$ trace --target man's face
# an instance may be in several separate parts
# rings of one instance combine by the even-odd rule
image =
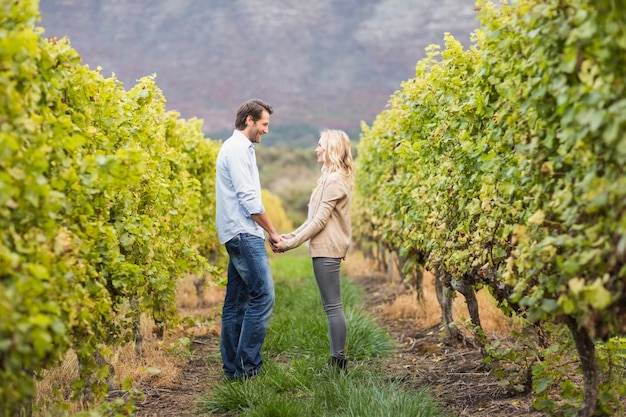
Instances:
[[[270,116],[267,111],[263,111],[261,118],[257,121],[253,121],[251,116],[248,116],[246,127],[246,129],[244,132],[251,142],[256,143],[260,143],[263,135],[269,133],[269,124]]]

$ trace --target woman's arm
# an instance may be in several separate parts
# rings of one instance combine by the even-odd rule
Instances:
[[[326,225],[338,201],[346,195],[346,191],[341,182],[336,179],[330,178],[322,191],[321,200],[313,217],[302,225],[287,238],[282,241],[282,249],[285,250],[293,249],[299,246],[303,243],[317,235]]]
[[[292,238],[296,236],[299,233],[307,226],[308,222],[308,220],[307,220],[298,227],[298,228],[291,232],[287,234],[282,234],[281,236],[284,238]]]

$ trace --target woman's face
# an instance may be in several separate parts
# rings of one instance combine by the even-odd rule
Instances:
[[[321,143],[321,141],[319,141],[315,150],[315,152],[317,156],[317,160],[318,162],[323,164],[325,161],[325,151],[322,146]]]

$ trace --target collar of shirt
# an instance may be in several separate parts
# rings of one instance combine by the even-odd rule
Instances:
[[[254,143],[248,138],[244,135],[242,131],[235,129],[232,135],[233,138],[237,140],[237,142],[241,142],[246,144],[250,150],[254,153]]]

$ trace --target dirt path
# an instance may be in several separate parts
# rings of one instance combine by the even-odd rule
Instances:
[[[418,329],[412,322],[381,318],[378,323],[389,331],[396,343],[397,352],[384,362],[390,379],[401,379],[417,389],[429,385],[433,394],[439,396],[446,407],[453,415],[479,417],[501,417],[522,416],[539,417],[544,415],[532,411],[531,397],[510,393],[498,386],[498,381],[488,373],[483,364],[479,349],[461,345],[449,345],[441,343],[438,327]],[[219,340],[217,336],[197,337],[192,346],[192,357],[181,371],[180,377],[175,385],[167,388],[144,386],[146,397],[140,405],[138,417],[189,417],[203,415],[197,411],[198,402],[221,378],[221,364],[219,354]],[[378,311],[399,295],[398,285],[389,288],[383,275],[375,275],[353,278],[364,289],[366,306],[374,317],[383,317]]]
[[[388,377],[401,379],[416,389],[429,385],[431,394],[439,397],[447,409],[454,415],[461,417],[511,417],[516,416],[541,417],[545,414],[533,411],[531,396],[508,392],[498,384],[498,380],[487,371],[479,348],[458,343],[453,345],[441,342],[439,326],[423,328],[416,328],[411,322],[394,319],[384,319],[384,314],[378,314],[382,307],[391,303],[399,295],[399,286],[386,286],[383,276],[366,276],[358,279],[358,283],[365,291],[367,309],[378,319],[379,325],[388,331],[395,341],[396,353],[385,361]]]
[[[138,417],[188,417],[205,415],[197,411],[198,403],[204,394],[209,393],[211,388],[221,380],[221,362],[219,354],[219,339],[215,336],[201,336],[195,338],[191,347],[191,359],[185,364],[175,385],[168,387],[160,387],[142,386],[146,398],[139,405]]]

